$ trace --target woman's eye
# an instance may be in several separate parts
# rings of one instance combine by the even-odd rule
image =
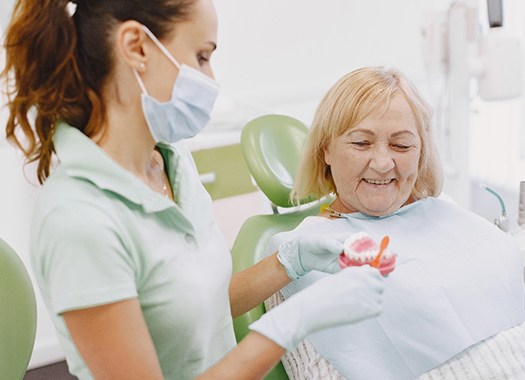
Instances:
[[[410,145],[398,144],[394,144],[392,145],[394,149],[401,151],[405,151],[409,149],[410,149],[411,146]]]
[[[365,147],[367,147],[372,144],[371,143],[367,141],[353,141],[355,142],[351,142],[351,143],[353,146],[362,148]]]

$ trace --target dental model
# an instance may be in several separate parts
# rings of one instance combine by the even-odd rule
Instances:
[[[339,257],[339,263],[341,268],[345,268],[351,266],[359,266],[367,264],[378,269],[384,277],[394,270],[396,262],[396,255],[391,252],[388,248],[389,241],[389,237],[385,236],[381,242],[380,246],[365,232],[358,232],[346,239],[343,244],[344,250]]]

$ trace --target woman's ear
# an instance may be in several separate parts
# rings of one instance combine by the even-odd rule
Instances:
[[[330,152],[329,145],[326,145],[322,148],[324,156],[324,161],[326,165],[330,166],[331,164],[331,156]]]
[[[116,35],[116,51],[120,59],[130,66],[140,72],[144,71],[149,57],[149,47],[147,43],[148,37],[142,28],[142,24],[133,20],[123,22],[118,28]]]

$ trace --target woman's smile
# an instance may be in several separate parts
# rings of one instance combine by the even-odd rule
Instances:
[[[378,185],[382,186],[391,184],[394,180],[393,178],[387,179],[370,179],[364,178],[363,181],[367,184],[374,185]]]

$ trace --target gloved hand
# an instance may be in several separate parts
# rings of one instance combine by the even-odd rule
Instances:
[[[329,273],[335,273],[339,271],[339,267],[338,258],[340,253],[343,252],[343,242],[348,236],[348,234],[337,236],[329,236],[321,234],[312,234],[299,236],[281,244],[278,249],[277,258],[285,268],[288,275],[292,280],[295,280],[312,270],[316,270]]]
[[[321,279],[290,298],[265,314],[258,320],[250,325],[250,329],[259,333],[272,340],[287,350],[293,350],[297,344],[309,335],[323,329],[357,322],[363,319],[378,315],[382,309],[382,295],[384,288],[384,278],[377,269],[365,265],[360,267],[350,267],[328,277]]]

